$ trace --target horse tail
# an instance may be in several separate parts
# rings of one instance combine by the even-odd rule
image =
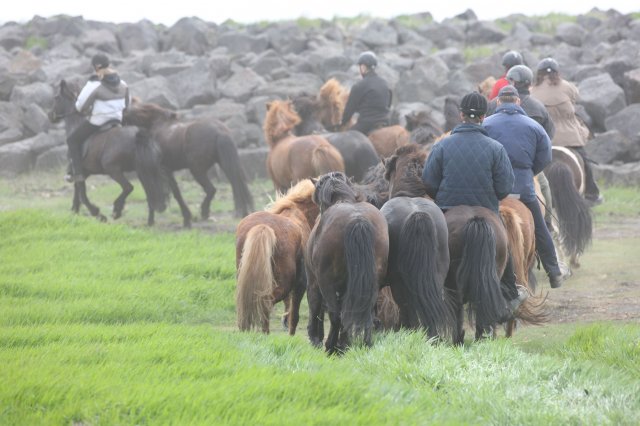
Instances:
[[[277,240],[274,230],[266,225],[260,224],[250,229],[246,237],[242,251],[237,273],[237,290],[236,297],[237,323],[240,330],[245,331],[258,327],[269,319],[269,315],[273,305],[272,291],[276,285],[272,264],[272,258]]]
[[[556,213],[560,232],[560,242],[568,253],[578,255],[582,254],[591,241],[592,235],[592,218],[589,205],[576,189],[571,171],[567,165],[559,162],[553,162],[544,169],[548,180],[552,195],[554,209]]]
[[[502,295],[500,288],[500,278],[497,273],[496,262],[496,238],[494,230],[485,218],[477,216],[470,219],[464,226],[462,239],[465,243],[459,267],[456,272],[456,277],[469,301],[469,313],[470,317],[475,313],[477,323],[481,325],[489,325],[497,323],[509,313],[506,301]]]
[[[167,176],[162,163],[162,158],[160,149],[151,137],[149,132],[144,129],[139,129],[135,136],[135,168],[139,179],[145,191],[149,205],[154,211],[163,212],[166,208],[168,203],[169,195]]]
[[[430,214],[426,212],[415,212],[405,221],[400,233],[400,242],[398,257],[398,269],[402,277],[402,284],[405,288],[409,303],[423,327],[428,329],[430,335],[441,334],[448,334],[454,330],[454,316],[450,305],[445,298],[444,284],[443,280],[438,280],[437,263],[439,251],[436,226]]]
[[[231,185],[234,199],[235,217],[243,217],[254,210],[254,201],[248,186],[246,176],[240,162],[237,149],[231,137],[224,132],[220,132],[217,141],[218,163],[225,174]]]
[[[375,240],[374,235],[375,231],[371,223],[363,218],[357,218],[348,225],[344,235],[345,258],[347,269],[347,282],[346,291],[343,298],[341,315],[342,325],[345,330],[352,333],[352,336],[363,334],[365,341],[369,339],[373,322],[373,310],[377,297],[378,282],[376,271],[377,267],[374,250]]]
[[[333,146],[328,143],[315,147],[312,153],[311,160],[313,170],[316,176],[319,176],[334,171],[344,171],[344,162],[340,154]]]
[[[501,217],[507,231],[508,247],[512,257],[515,271],[518,283],[528,284],[529,273],[524,269],[526,256],[525,253],[525,247],[524,236],[522,230],[522,220],[514,209],[502,205],[499,210]]]

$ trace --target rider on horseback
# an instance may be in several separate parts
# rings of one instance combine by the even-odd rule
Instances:
[[[559,267],[552,239],[543,217],[535,192],[533,177],[540,172],[551,162],[551,143],[547,133],[541,125],[527,115],[520,105],[521,101],[517,89],[512,86],[505,86],[500,90],[497,100],[498,107],[495,114],[485,119],[483,125],[490,137],[501,143],[506,149],[514,171],[515,181],[513,192],[519,195],[520,201],[528,207],[534,218],[536,247],[544,268],[548,275],[551,287],[556,288],[561,286],[563,279],[562,273]]]
[[[92,65],[96,73],[91,76],[77,97],[76,108],[79,112],[90,116],[88,120],[84,120],[67,139],[70,160],[71,172],[64,178],[71,182],[79,182],[84,180],[82,168],[82,146],[84,142],[104,125],[110,122],[122,122],[123,110],[129,105],[130,99],[129,89],[126,84],[113,69],[109,68],[109,58],[103,54],[96,54],[92,59]]]
[[[363,79],[352,87],[343,114],[341,126],[344,126],[349,123],[354,113],[359,113],[357,123],[350,128],[359,131],[366,135],[372,131],[385,126],[389,125],[389,115],[392,97],[392,94],[386,81],[377,75],[375,71],[378,62],[375,54],[370,51],[365,51],[359,57],[357,63]]]
[[[490,209],[499,215],[499,201],[509,195],[514,185],[514,173],[505,148],[498,142],[488,136],[487,132],[481,125],[487,110],[487,99],[475,91],[463,97],[460,108],[460,116],[462,123],[454,128],[450,135],[434,145],[423,170],[423,178],[428,194],[441,209],[445,210],[459,205],[480,206]],[[517,288],[512,259],[510,255],[501,280],[502,292],[514,312],[527,295],[526,290]]]
[[[579,96],[578,87],[560,77],[558,62],[552,58],[545,58],[538,64],[535,84],[532,89],[532,95],[545,104],[556,127],[556,131],[552,139],[553,145],[567,147],[572,149],[582,156],[584,163],[586,184],[584,198],[596,204],[602,203],[603,199],[594,178],[592,168],[584,147],[589,136],[589,131],[586,126],[578,117],[575,112],[575,104]]]
[[[507,74],[510,69],[515,66],[523,64],[523,56],[518,52],[513,50],[505,53],[502,59],[502,64],[505,70],[505,74],[501,78],[497,80],[493,87],[489,96],[489,100],[493,100],[497,96],[500,89],[506,85],[510,84],[507,80]]]

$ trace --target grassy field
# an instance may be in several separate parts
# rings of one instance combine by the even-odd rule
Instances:
[[[273,318],[272,335],[236,332],[234,297],[235,278],[234,235],[229,232],[210,232],[212,227],[176,232],[181,221],[177,211],[165,213],[158,229],[146,229],[143,197],[134,193],[124,224],[100,223],[91,218],[68,214],[69,194],[62,184],[43,184],[31,176],[15,181],[0,181],[0,384],[0,425],[69,424],[77,425],[152,424],[640,424],[640,324],[618,322],[568,323],[518,329],[515,339],[471,343],[460,348],[428,343],[420,333],[377,334],[372,349],[355,348],[343,356],[330,358],[306,342],[306,304],[298,335],[289,338]],[[597,221],[613,221],[640,214],[638,190],[615,189],[606,191],[607,203],[599,208]],[[585,257],[585,263],[609,256],[638,262],[632,246],[597,240]],[[118,191],[100,181],[90,194],[105,210]],[[216,212],[231,210],[228,186],[221,185]],[[260,206],[269,198],[269,185],[259,181],[252,188]],[[195,213],[201,194],[192,186],[185,191]]]

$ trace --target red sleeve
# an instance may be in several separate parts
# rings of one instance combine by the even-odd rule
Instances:
[[[491,100],[498,96],[498,94],[501,88],[508,85],[508,80],[504,77],[503,77],[498,80],[495,83],[489,96],[489,100]]]

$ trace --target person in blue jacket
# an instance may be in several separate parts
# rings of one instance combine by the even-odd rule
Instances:
[[[443,211],[459,205],[480,206],[490,209],[499,217],[499,201],[511,193],[514,182],[514,173],[505,148],[497,141],[491,138],[481,124],[487,110],[487,99],[476,91],[463,96],[460,107],[460,116],[462,123],[455,127],[449,136],[434,145],[427,159],[423,172],[422,179],[426,186],[427,193]],[[501,281],[503,294],[510,303],[510,307],[514,312],[527,295],[525,290],[517,288],[513,265],[510,256]]]
[[[512,193],[518,194],[520,199],[529,209],[534,217],[536,247],[544,268],[547,273],[551,287],[556,288],[562,286],[563,276],[559,267],[553,242],[541,211],[535,191],[534,182],[534,176],[542,171],[546,165],[551,162],[551,141],[544,128],[537,122],[528,116],[520,106],[519,91],[513,86],[509,85],[502,88],[498,95],[497,107],[495,113],[484,120],[483,125],[489,136],[498,141],[506,150],[514,172],[515,181]]]

